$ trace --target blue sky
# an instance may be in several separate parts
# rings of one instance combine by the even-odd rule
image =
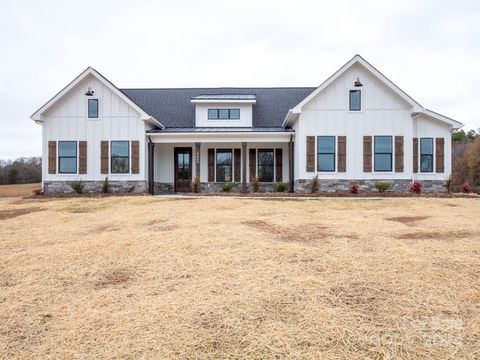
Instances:
[[[126,1],[18,1],[2,0],[0,7],[0,42],[2,49],[0,60],[0,159],[41,155],[41,127],[30,120],[29,116],[88,66],[94,67],[119,87],[312,86],[317,86],[358,52],[423,106],[465,123],[465,130],[480,128],[479,94],[480,89],[480,1],[342,1],[283,1],[279,0],[203,1]]]

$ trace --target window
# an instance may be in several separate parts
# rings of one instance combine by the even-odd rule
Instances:
[[[421,138],[420,141],[420,171],[423,172],[433,172],[433,138]]]
[[[77,173],[77,141],[58,141],[58,159],[59,173],[68,174],[73,174]]]
[[[88,118],[98,118],[98,99],[88,99]]]
[[[240,119],[240,109],[208,109],[208,119],[213,120],[236,120]]]
[[[374,136],[374,171],[392,171],[392,136]]]
[[[317,171],[324,172],[335,171],[335,136],[317,136]]]
[[[258,149],[258,170],[257,170],[259,181],[264,182],[274,182],[274,153],[273,149]]]
[[[129,141],[111,141],[111,173],[129,173]]]
[[[216,149],[216,182],[232,182],[232,149]]]
[[[361,91],[359,90],[350,90],[349,95],[349,110],[352,111],[360,111],[361,109]]]

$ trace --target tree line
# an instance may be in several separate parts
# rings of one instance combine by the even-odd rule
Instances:
[[[13,184],[36,183],[41,182],[41,173],[42,175],[41,167],[42,161],[41,157],[22,157],[13,161],[9,160],[0,160],[0,184]]]
[[[463,129],[452,133],[452,184],[457,190],[463,183],[468,183],[473,188],[480,188],[480,134],[472,130],[465,132]]]

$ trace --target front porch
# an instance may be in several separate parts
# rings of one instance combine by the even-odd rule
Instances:
[[[289,191],[293,192],[293,183],[289,180],[293,178],[293,133],[288,131],[272,131],[253,134],[240,132],[229,133],[221,132],[199,134],[195,133],[159,133],[149,134],[148,156],[149,186],[149,193],[161,194],[192,191],[192,182],[199,178],[199,192],[221,192],[226,183],[233,183],[232,191],[241,192],[248,192],[252,190],[252,183],[255,176],[259,179],[261,191],[272,191],[275,183],[284,182],[289,184]]]

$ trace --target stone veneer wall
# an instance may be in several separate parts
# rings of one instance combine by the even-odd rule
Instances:
[[[110,186],[109,190],[113,193],[125,193],[129,191],[134,186],[134,193],[143,193],[147,192],[148,188],[146,181],[109,181]],[[72,193],[76,192],[69,186],[76,181],[44,181],[43,185],[44,193],[48,194],[61,193]],[[103,181],[81,181],[84,185],[84,193],[101,193],[103,188]]]
[[[358,183],[360,191],[377,191],[375,187],[375,183],[380,182],[392,182],[392,187],[387,191],[404,192],[408,192],[410,188],[411,180],[407,179],[387,180],[341,180],[319,179],[319,192],[349,192],[351,183]],[[445,186],[446,182],[441,180],[425,180],[419,181],[422,185],[422,192],[444,192],[447,190]],[[310,180],[301,179],[294,182],[294,192],[310,192]]]

